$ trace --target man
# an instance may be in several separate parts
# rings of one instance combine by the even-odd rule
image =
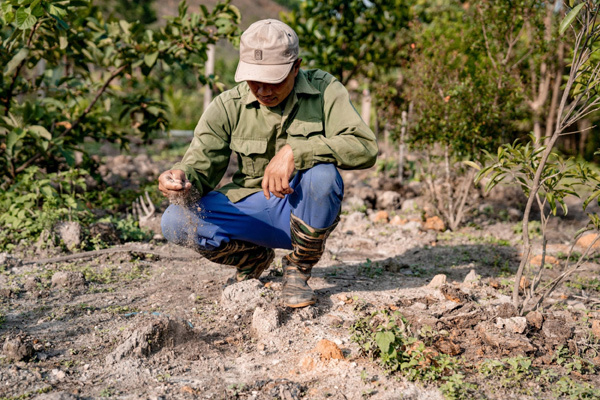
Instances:
[[[337,224],[343,195],[343,182],[335,166],[346,169],[367,168],[374,164],[378,150],[375,135],[362,120],[350,102],[347,90],[331,74],[318,70],[301,70],[297,35],[289,26],[277,20],[267,19],[252,24],[241,37],[240,58],[235,77],[241,84],[215,98],[201,118],[195,130],[193,139],[182,160],[159,177],[159,190],[173,201],[162,217],[162,233],[169,241],[192,247],[213,262],[234,266],[238,268],[232,282],[259,277],[274,259],[273,247],[293,250],[282,259],[284,274],[283,295],[284,305],[291,307],[304,307],[316,303],[315,294],[307,284],[313,266],[321,258],[327,237]],[[213,191],[226,171],[231,151],[238,156],[239,168],[228,185]],[[192,187],[199,193],[199,200],[190,195]]]

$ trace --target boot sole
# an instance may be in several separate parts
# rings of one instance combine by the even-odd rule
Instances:
[[[285,303],[283,304],[287,307],[294,308],[300,308],[305,307],[310,305],[314,305],[316,302],[316,300],[310,300],[312,301],[308,301],[300,303],[292,304]]]

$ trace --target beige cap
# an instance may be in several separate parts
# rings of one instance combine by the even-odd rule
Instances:
[[[274,84],[282,82],[288,75],[295,61],[298,57],[299,47],[299,40],[294,30],[284,23],[274,19],[268,19],[255,22],[242,34],[240,42],[240,59],[235,76],[235,81],[239,82],[248,80]]]

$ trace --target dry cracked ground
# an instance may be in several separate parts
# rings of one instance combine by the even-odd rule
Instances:
[[[599,398],[600,334],[598,259],[591,256],[582,273],[571,278],[548,298],[541,311],[520,317],[510,302],[511,280],[519,262],[518,223],[520,215],[516,193],[508,188],[494,197],[476,197],[477,205],[466,226],[455,232],[447,232],[420,194],[417,183],[400,189],[371,171],[343,173],[348,190],[341,223],[329,239],[323,259],[316,265],[311,283],[319,298],[315,307],[289,310],[281,305],[281,263],[276,261],[260,279],[223,287],[232,270],[201,258],[195,252],[156,239],[149,243],[126,243],[125,251],[62,262],[27,263],[43,256],[33,251],[2,255],[0,269],[0,337],[3,348],[0,358],[0,398],[87,399],[106,397],[129,399],[362,399],[444,399],[438,384],[414,384],[397,374],[389,374],[364,353],[352,336],[352,326],[378,309],[403,314],[409,330],[431,353],[446,354],[461,360],[474,375],[468,380],[479,387],[464,398]],[[581,392],[550,391],[532,384],[515,392],[510,380],[493,380],[476,369],[485,360],[506,360],[527,356],[536,372],[552,367],[553,372],[595,389]],[[560,273],[566,241],[580,226],[583,216],[575,214],[553,226],[546,268],[547,280]],[[569,367],[555,355],[584,362],[584,368]],[[286,253],[278,249],[276,260]],[[433,367],[421,364],[413,368]]]

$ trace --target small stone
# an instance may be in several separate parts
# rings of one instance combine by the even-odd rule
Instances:
[[[446,230],[445,224],[441,218],[437,216],[432,216],[434,217],[427,218],[424,224],[423,225],[423,229],[428,230],[432,230],[440,232],[442,232]]]
[[[496,310],[497,314],[498,317],[503,318],[510,318],[515,317],[518,315],[518,311],[512,303],[503,303],[498,306]]]
[[[430,283],[426,286],[429,288],[437,288],[442,286],[446,284],[447,280],[447,279],[446,275],[442,274],[437,274],[439,275],[434,276]]]
[[[389,223],[392,225],[403,225],[407,223],[409,221],[405,218],[403,218],[399,215],[394,215],[396,216],[393,216]]]
[[[593,320],[591,326],[592,333],[598,338],[600,339],[600,320]]]
[[[194,293],[193,293],[188,296],[188,300],[192,302],[196,302],[197,298],[196,294]]]
[[[318,363],[314,358],[309,355],[305,355],[300,361],[299,366],[300,369],[305,372],[309,372],[313,370],[314,370]]]
[[[565,321],[557,319],[549,319],[543,322],[542,331],[547,339],[554,339],[560,343],[565,343],[571,337],[572,333],[572,328],[565,323]]]
[[[76,271],[57,271],[52,277],[51,281],[53,287],[80,287],[85,285],[86,283],[83,273]]]
[[[527,322],[525,317],[499,318],[501,317],[497,318],[496,326],[501,329],[505,329],[513,333],[522,334],[525,330],[527,326]]]
[[[36,276],[29,276],[26,280],[24,284],[24,287],[26,291],[31,292],[36,291],[39,289],[39,285],[41,282],[40,278]]]
[[[401,195],[397,192],[387,190],[389,191],[379,192],[378,191],[377,196],[376,207],[379,209],[399,209],[401,206]]]
[[[576,245],[584,249],[586,249],[591,246],[592,246],[593,249],[600,248],[600,239],[598,240],[597,241],[599,234],[594,233],[590,233],[585,235],[584,235],[577,240]]]
[[[545,264],[559,265],[559,260],[555,257],[547,255],[546,254],[544,261]],[[542,259],[542,255],[537,255],[531,258],[530,264],[538,267],[541,265]]]
[[[315,349],[315,351],[319,354],[322,361],[328,361],[332,359],[338,359],[343,360],[344,356],[340,348],[333,342],[326,339],[321,339],[318,343]]]
[[[33,355],[33,344],[22,335],[12,337],[7,337],[3,346],[3,353],[7,359],[14,361],[25,361],[30,359]]]
[[[331,314],[328,314],[323,317],[325,321],[329,326],[336,327],[342,326],[343,322],[344,322],[342,318]]]
[[[481,277],[474,271],[476,270],[470,270],[470,271],[464,279],[463,283],[467,284],[472,283],[479,281]]]
[[[255,333],[259,336],[268,336],[281,325],[281,317],[278,309],[274,307],[262,308],[264,307],[257,307],[254,312],[252,320],[252,328]]]
[[[374,214],[373,218],[372,216],[372,221],[376,223],[387,223],[389,220],[389,214],[387,211],[383,210],[381,210]]]
[[[523,276],[522,276],[520,281],[519,288],[521,291],[525,291],[526,289],[530,287],[531,283],[529,279],[527,277]]]
[[[57,380],[62,381],[66,378],[66,374],[65,372],[58,369],[53,369],[51,372],[55,377]]]
[[[82,227],[78,222],[72,221],[65,221],[57,224],[55,229],[61,239],[65,245],[70,251],[78,247],[81,243],[81,233]]]

